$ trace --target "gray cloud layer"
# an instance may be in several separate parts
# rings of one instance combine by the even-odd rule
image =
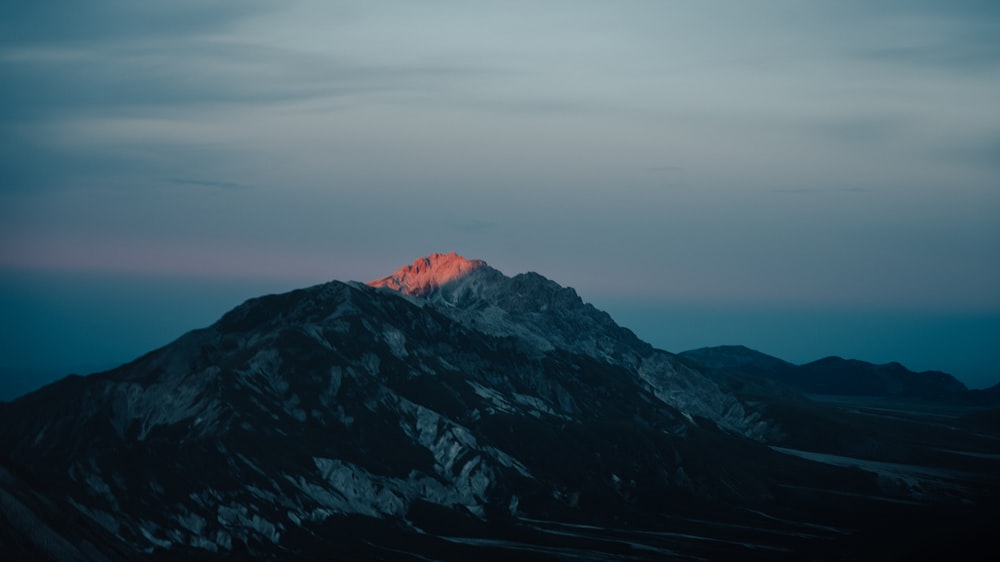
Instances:
[[[46,2],[33,2],[25,0],[11,0],[0,6],[0,37],[6,45],[61,45],[94,42],[104,43],[139,38],[161,37],[174,40],[215,31],[232,25],[249,16],[267,13],[277,9],[276,3],[263,0],[241,0],[237,2],[221,0],[176,0],[165,3],[135,2],[127,0],[90,0],[83,2],[68,0],[53,0]]]
[[[1000,307],[1000,225],[1000,141],[1000,12],[993,2],[684,3],[659,1],[466,3],[444,2],[177,2],[156,4],[104,0],[92,2],[6,2],[0,9],[0,220],[0,266],[84,266],[66,256],[91,256],[93,267],[156,267],[203,275],[275,270],[268,260],[310,275],[337,259],[364,269],[330,270],[329,276],[372,277],[428,251],[456,249],[516,270],[538,269],[599,290],[697,298],[790,299],[942,307]],[[208,247],[261,265],[241,268],[186,256]],[[635,278],[608,280],[609,267]]]

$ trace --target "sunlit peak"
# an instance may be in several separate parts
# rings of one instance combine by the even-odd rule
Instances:
[[[413,296],[423,296],[443,285],[467,275],[477,269],[487,266],[486,262],[479,260],[469,260],[453,252],[448,254],[435,253],[418,259],[411,264],[403,267],[386,277],[368,282],[369,287],[386,287]]]

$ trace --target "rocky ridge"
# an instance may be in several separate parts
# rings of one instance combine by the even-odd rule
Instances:
[[[390,559],[510,557],[512,552],[547,559],[558,536],[560,557],[606,559],[628,543],[665,555],[684,551],[695,557],[796,557],[787,541],[813,545],[838,536],[839,530],[801,535],[821,522],[800,523],[788,516],[811,518],[816,493],[844,492],[845,497],[912,497],[902,480],[817,462],[766,446],[779,441],[782,429],[766,399],[745,400],[722,378],[708,376],[688,361],[648,345],[569,289],[532,272],[509,277],[481,262],[437,254],[371,284],[335,282],[248,300],[214,323],[116,369],[84,377],[72,376],[0,407],[0,448],[8,465],[33,475],[31,490],[10,494],[20,506],[55,505],[85,517],[95,544],[120,542],[83,559],[119,559],[122,552],[138,552],[159,558]],[[707,538],[686,539],[669,530],[680,518]],[[732,522],[732,528],[702,522],[706,514]],[[656,534],[630,533],[636,525],[662,529]]]

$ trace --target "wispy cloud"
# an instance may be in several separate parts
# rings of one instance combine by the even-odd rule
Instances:
[[[927,153],[927,156],[936,160],[945,160],[988,169],[1000,170],[1000,130],[992,133],[968,137],[962,140],[939,145]]]
[[[824,119],[817,123],[807,125],[829,139],[851,144],[860,143],[874,143],[885,142],[889,139],[894,139],[905,134],[908,128],[913,126],[913,118],[905,117],[889,110],[878,114],[862,115],[851,115]]]
[[[420,88],[431,89],[470,73],[471,69],[442,65],[364,65],[347,62],[335,56],[301,52],[261,45],[203,40],[194,40],[186,44],[145,41],[66,53],[20,51],[0,58],[0,68],[8,84],[0,94],[0,118],[4,121],[23,121],[27,118],[52,118],[74,113],[129,114],[154,112],[175,115],[186,109],[223,107],[230,111],[239,106],[281,103],[299,100],[367,95],[389,92],[411,92]]]
[[[448,225],[455,230],[465,233],[480,233],[493,230],[500,226],[496,222],[474,218],[465,218],[446,221]]]
[[[777,188],[769,190],[774,193],[805,195],[840,194],[864,194],[876,192],[875,188],[857,187],[837,187],[821,188]]]
[[[950,72],[961,71],[991,71],[1000,68],[1000,41],[991,40],[983,42],[977,41],[961,40],[927,45],[884,47],[859,50],[855,52],[856,56],[874,62],[917,67],[942,69]]]
[[[254,187],[250,185],[236,182],[198,179],[188,178],[171,178],[167,181],[174,184],[226,189],[249,189]]]
[[[370,2],[181,0],[169,3],[57,0],[0,3],[0,239],[29,240],[41,231],[68,243],[96,230],[109,239],[204,247],[207,240],[238,241],[254,254],[270,243],[275,254],[319,240],[320,251],[391,253],[400,245],[442,247],[462,238],[526,260],[580,262],[604,255],[665,256],[646,259],[650,279],[670,279],[671,253],[689,252],[691,276],[737,279],[769,256],[788,262],[777,243],[850,222],[875,237],[891,218],[896,240],[923,240],[929,225],[945,225],[933,237],[964,252],[939,251],[917,243],[896,254],[916,271],[935,260],[954,259],[953,276],[970,279],[997,247],[992,238],[969,232],[995,231],[978,196],[996,184],[1000,154],[996,105],[999,5],[996,1],[872,0],[807,4],[724,2],[728,18],[693,2],[610,3],[593,0],[551,3],[457,3],[443,0]],[[843,247],[803,254],[803,270],[842,260]],[[778,236],[731,226],[743,215],[781,232]],[[764,267],[753,290],[764,296],[775,289]],[[899,285],[918,276],[888,272]],[[846,264],[829,275],[853,275]]]
[[[263,0],[242,0],[238,2],[215,0],[176,0],[169,2],[136,2],[128,0],[89,0],[85,2],[70,0],[50,0],[43,3],[31,2],[3,2],[0,7],[0,44],[62,44],[105,43],[126,38],[176,37],[191,36],[211,31],[216,32],[249,16],[260,15],[279,8],[276,3]]]

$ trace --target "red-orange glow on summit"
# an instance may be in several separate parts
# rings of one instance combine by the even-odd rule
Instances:
[[[420,296],[425,295],[438,287],[468,274],[477,269],[487,266],[486,262],[479,260],[469,260],[453,252],[448,254],[435,253],[423,258],[419,258],[410,265],[405,266],[388,276],[377,280],[369,281],[368,285],[374,287],[386,287],[413,296]]]

